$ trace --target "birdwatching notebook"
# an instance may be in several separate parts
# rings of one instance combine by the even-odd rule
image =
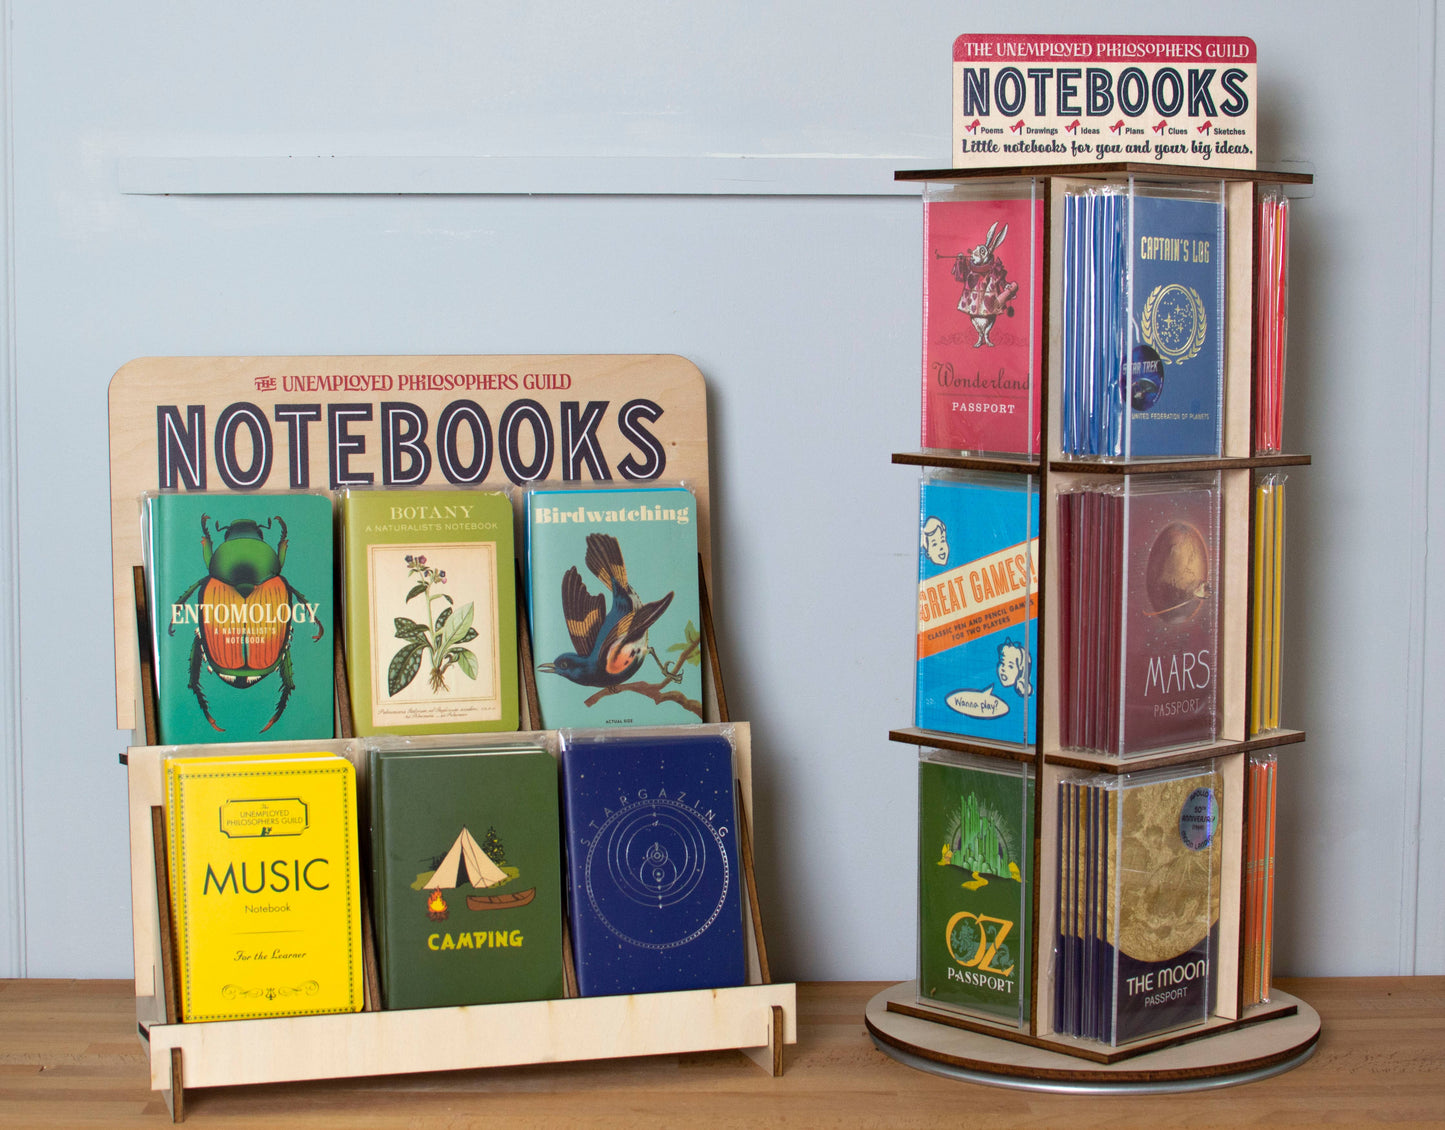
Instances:
[[[171,902],[182,1021],[207,1021],[358,1011],[362,1008],[362,961],[355,773],[349,761],[333,755],[320,753],[171,758],[164,762]]]
[[[1032,924],[1033,768],[1027,764],[930,750],[919,763],[919,1000],[1017,1025],[1028,1023]]]
[[[560,998],[563,994],[562,894],[557,765],[550,754],[534,746],[510,745],[462,750],[372,749],[370,756],[373,898],[385,1008],[398,1009]]]
[[[346,655],[355,729],[358,735],[440,733],[517,730],[518,710],[513,514],[510,500],[502,493],[475,491],[349,491],[343,501],[345,555]]]
[[[674,730],[666,735],[564,735],[562,761],[571,933],[580,995],[594,996],[736,986],[745,983],[745,966],[734,796],[733,750],[729,739],[717,732],[690,733]]]
[[[533,653],[542,724],[548,728],[693,723],[702,721],[701,658],[696,499],[681,486],[616,490],[537,489],[527,494],[528,590]]]
[[[159,740],[166,744],[332,738],[334,731],[334,670],[333,531],[331,502],[322,494],[195,494],[149,494],[144,501],[144,548],[154,657]]]

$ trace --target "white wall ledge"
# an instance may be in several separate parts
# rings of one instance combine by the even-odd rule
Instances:
[[[297,156],[131,156],[118,160],[119,190],[126,195],[495,195],[917,196],[919,185],[893,181],[896,169],[930,167],[929,158],[914,156],[746,156],[658,157],[517,157]]]

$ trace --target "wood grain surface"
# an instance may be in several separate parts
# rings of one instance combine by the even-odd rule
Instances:
[[[799,1042],[785,1049],[785,1075],[772,1079],[736,1052],[289,1084],[187,1090],[186,1123],[264,1128],[314,1126],[379,1127],[732,1126],[925,1127],[943,1126],[1088,1128],[1256,1126],[1445,1126],[1445,977],[1282,980],[1281,987],[1314,1005],[1324,1019],[1323,1035],[1315,1057],[1294,1071],[1265,1081],[1187,1095],[1103,1098],[1014,1091],[945,1079],[910,1069],[875,1051],[864,1031],[863,1008],[882,983],[799,984]],[[0,1127],[164,1126],[170,1117],[160,1095],[149,1091],[145,1048],[136,1034],[130,981],[0,981]]]

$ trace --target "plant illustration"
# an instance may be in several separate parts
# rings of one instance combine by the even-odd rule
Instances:
[[[425,602],[426,624],[404,617],[394,617],[395,634],[404,644],[390,662],[388,673],[388,694],[394,696],[409,685],[419,672],[424,656],[430,660],[430,685],[433,694],[447,690],[444,673],[455,664],[468,678],[476,680],[479,664],[474,653],[464,645],[477,638],[479,632],[473,627],[474,605],[470,601],[458,610],[450,596],[443,592],[433,592],[433,588],[446,585],[446,571],[428,566],[425,555],[407,555],[408,577],[416,580],[407,595],[406,604],[420,596]],[[434,615],[434,604],[444,602],[446,606]]]

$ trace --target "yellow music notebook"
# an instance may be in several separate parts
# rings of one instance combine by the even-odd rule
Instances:
[[[363,989],[355,772],[349,761],[336,755],[317,753],[171,758],[165,762],[167,830],[174,941],[180,991],[180,1018],[188,1022],[360,1011]]]

